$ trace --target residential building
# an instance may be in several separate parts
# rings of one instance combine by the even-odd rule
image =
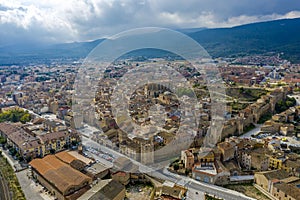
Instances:
[[[213,151],[206,151],[202,152],[199,152],[197,155],[197,161],[200,163],[205,163],[203,164],[210,163],[214,163],[215,159],[215,156]]]
[[[283,163],[286,159],[283,152],[278,152],[271,155],[268,155],[269,159],[269,168],[272,169],[282,169],[282,165]]]
[[[0,123],[0,135],[7,139],[7,145],[13,147],[24,159],[29,160],[38,157],[42,157],[51,153],[55,153],[63,150],[68,148],[70,145],[79,143],[81,140],[79,133],[75,130],[68,129],[63,131],[53,132],[48,133],[44,132],[37,134],[37,130],[31,129],[27,126],[21,127],[16,124],[4,122],[5,123]]]
[[[295,176],[299,177],[300,173],[299,174],[300,170],[300,160],[287,160],[285,161],[284,161],[282,165],[282,169],[283,169],[288,172],[294,176]]]
[[[122,172],[123,171],[118,171],[112,174],[112,179],[124,185],[125,185],[129,184],[130,180],[130,173]]]
[[[186,188],[175,184],[167,181],[165,181],[161,187],[158,188],[157,187],[155,192],[156,196],[158,196],[162,199],[169,199],[180,200],[185,198],[185,194],[186,194],[187,190]]]
[[[52,132],[42,135],[38,136],[41,142],[43,150],[43,154],[40,156],[43,156],[51,153],[55,153],[63,150],[67,148],[65,147],[68,146],[72,144],[72,142],[79,143],[81,140],[80,136],[77,131],[73,130],[66,130],[64,131]]]
[[[294,186],[284,183],[276,183],[275,185],[274,183],[272,195],[276,198],[282,200],[298,200],[300,196],[300,189],[298,187]]]
[[[275,182],[279,180],[281,180],[289,177],[289,173],[284,170],[274,170],[272,171],[256,172],[254,176],[254,179],[255,183],[261,187],[266,191],[270,193],[271,193],[272,185]]]
[[[181,159],[184,164],[185,168],[188,169],[192,169],[194,165],[194,156],[192,152],[188,150],[184,150],[186,151],[181,151]]]
[[[217,145],[218,147],[221,152],[221,161],[226,161],[230,160],[234,158],[236,152],[236,148],[237,148],[235,143],[233,142],[228,142],[224,141],[226,142],[222,142]]]
[[[269,166],[269,156],[266,155],[266,150],[262,148],[257,148],[259,149],[242,149],[240,150],[240,154],[241,158],[240,159],[240,163],[241,167],[247,170],[253,170],[264,171],[268,170]]]

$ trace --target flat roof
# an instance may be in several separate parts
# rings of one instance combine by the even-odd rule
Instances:
[[[68,153],[77,159],[83,162],[87,165],[89,165],[94,162],[93,160],[86,157],[80,154],[76,151],[68,151]]]
[[[216,175],[217,173],[217,171],[214,166],[208,165],[197,165],[194,167],[194,171],[199,172],[206,173],[212,175]]]
[[[120,183],[111,179],[106,179],[108,180],[102,180],[97,184],[80,197],[79,196],[78,200],[97,199],[113,199],[118,195],[124,190],[124,196],[125,194],[125,186],[124,186]]]
[[[99,163],[96,163],[92,165],[91,166],[86,168],[85,170],[88,172],[92,173],[93,174],[97,174],[109,169],[111,168],[107,167],[106,166]]]
[[[175,185],[175,183],[169,181],[165,181],[163,184],[163,186],[174,187]]]
[[[254,180],[254,175],[245,175],[243,176],[230,176],[230,181],[241,181],[250,180]]]

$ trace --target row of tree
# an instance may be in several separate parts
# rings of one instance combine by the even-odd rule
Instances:
[[[286,110],[291,107],[295,106],[296,104],[296,99],[292,97],[287,97],[286,100],[281,100],[275,105],[275,109],[277,113],[280,113]]]
[[[25,123],[30,121],[31,119],[31,118],[30,114],[26,111],[19,109],[11,109],[13,110],[4,111],[0,113],[0,122],[10,121],[13,122],[20,122]]]

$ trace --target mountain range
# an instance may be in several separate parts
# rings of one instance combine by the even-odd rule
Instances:
[[[211,29],[199,28],[183,29],[177,30],[191,37],[204,47],[212,57],[238,57],[251,55],[272,54],[276,54],[280,53],[284,58],[289,60],[294,63],[300,63],[300,18],[294,19],[287,19],[264,22],[243,25],[230,28],[221,28]],[[53,60],[77,60],[86,57],[91,50],[105,39],[99,39],[91,42],[82,42],[66,43],[51,45],[31,46],[33,45],[21,46],[16,45],[0,47],[0,64],[3,65],[22,64],[35,63],[46,63],[53,62]],[[160,51],[148,50],[143,51],[146,57],[159,57],[170,56],[170,53]],[[137,53],[131,55],[137,56]]]

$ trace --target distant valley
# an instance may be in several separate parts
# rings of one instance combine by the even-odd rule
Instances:
[[[191,37],[204,47],[212,57],[241,57],[249,55],[268,54],[281,54],[282,58],[290,60],[293,63],[300,63],[300,18],[297,18],[249,24],[230,28],[222,28],[212,29],[196,28],[177,30]],[[0,47],[0,64],[3,65],[24,64],[37,63],[45,63],[69,61],[73,61],[86,57],[91,50],[105,39],[99,39],[91,42],[79,42],[40,46],[36,45],[34,47],[30,45],[24,46],[15,45],[9,46],[4,46]],[[142,54],[146,57],[159,57],[172,56],[172,54],[165,52],[146,49]],[[133,52],[130,56],[137,56],[139,55]]]

